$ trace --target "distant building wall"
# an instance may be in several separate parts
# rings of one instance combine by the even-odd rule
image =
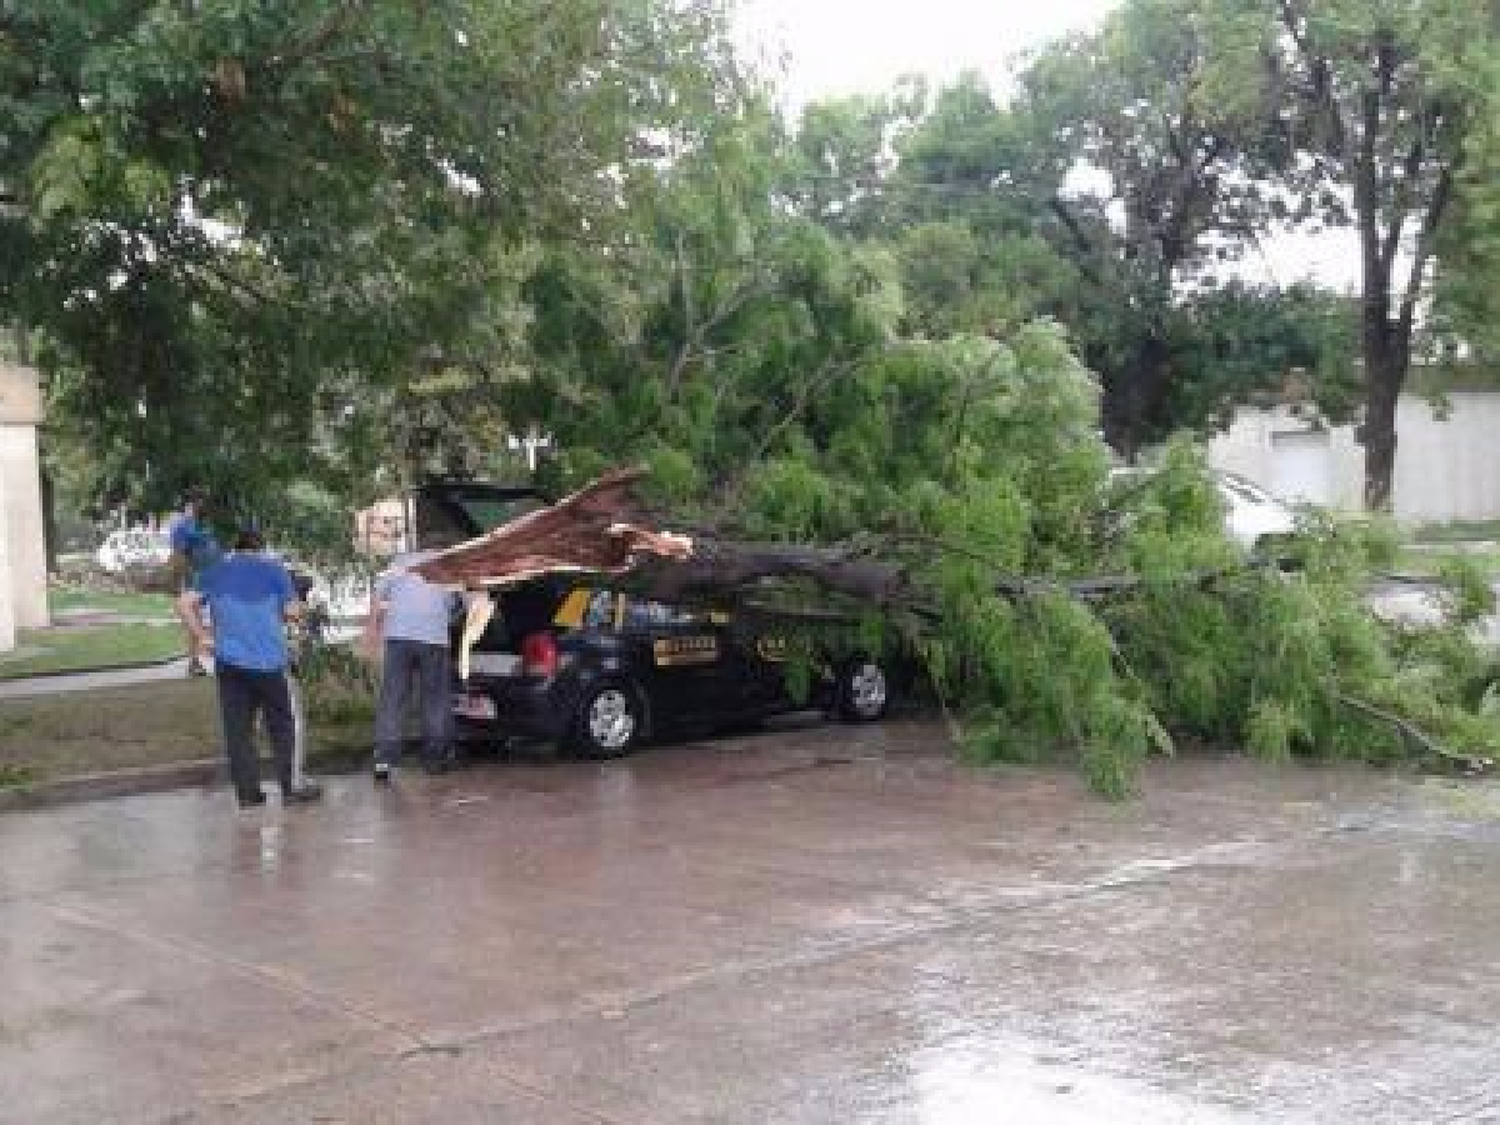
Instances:
[[[1438,418],[1427,400],[1415,395],[1401,396],[1396,423],[1399,442],[1393,488],[1394,515],[1402,524],[1500,519],[1500,393],[1489,391],[1450,392],[1448,414]],[[1236,472],[1289,499],[1305,498],[1346,512],[1362,509],[1364,450],[1355,440],[1355,426],[1319,427],[1309,407],[1280,405],[1270,408],[1242,407],[1230,429],[1209,441],[1209,461],[1217,468]]]
[[[37,433],[42,414],[40,390],[36,374],[32,369],[0,361],[0,477],[4,478],[5,532],[8,547],[9,587],[16,627],[38,627],[48,625],[46,556]]]

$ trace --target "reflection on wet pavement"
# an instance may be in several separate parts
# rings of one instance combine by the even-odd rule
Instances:
[[[1098,803],[1069,771],[976,771],[952,763],[936,727],[897,722],[874,728],[811,727],[757,737],[654,748],[623,764],[492,763],[375,792],[364,778],[334,779],[324,808],[236,813],[225,793],[188,791],[0,817],[0,1122],[170,1122],[866,1123],[870,1125],[1362,1123],[1500,1121],[1500,1055],[1493,1029],[1500,993],[1500,787],[1328,769],[1276,769],[1230,760],[1176,760],[1153,769],[1145,800],[1119,807]]]

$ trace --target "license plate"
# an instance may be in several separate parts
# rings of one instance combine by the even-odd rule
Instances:
[[[506,653],[471,653],[469,663],[470,675],[507,676],[514,676],[519,674],[521,666],[521,659],[519,655]]]
[[[454,712],[456,716],[479,721],[492,721],[496,718],[497,712],[495,701],[490,696],[481,694],[461,694],[454,697]]]

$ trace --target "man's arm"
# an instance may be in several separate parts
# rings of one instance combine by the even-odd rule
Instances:
[[[213,643],[211,633],[204,620],[202,610],[204,602],[202,595],[195,591],[189,590],[182,593],[178,598],[176,604],[178,615],[187,629],[192,639],[194,655],[206,655],[212,652]]]
[[[284,565],[278,564],[279,573],[278,578],[282,608],[283,621],[292,622],[300,620],[303,615],[305,608],[290,573]]]

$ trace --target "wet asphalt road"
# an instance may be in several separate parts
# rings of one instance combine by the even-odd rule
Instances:
[[[316,1122],[566,1125],[687,1122],[918,1125],[1277,1122],[1444,1123],[1500,1121],[1500,790],[1491,784],[1422,782],[1357,770],[1274,769],[1235,761],[1185,759],[1152,768],[1146,799],[1120,808],[1098,803],[1068,771],[976,772],[951,763],[936,726],[894,723],[858,732],[836,727],[651,749],[626,764],[490,764],[376,793],[362,777],[335,779],[325,808],[235,813],[225,792],[186,791],[0,817],[0,1121],[21,1123]]]

